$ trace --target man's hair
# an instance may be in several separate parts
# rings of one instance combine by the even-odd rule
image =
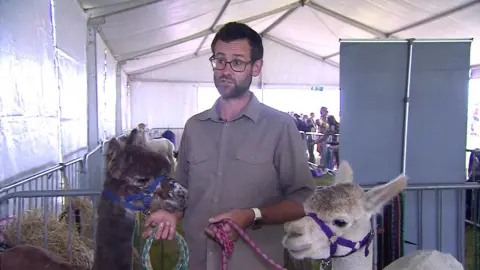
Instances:
[[[212,42],[211,47],[212,53],[215,53],[214,48],[218,40],[225,42],[230,42],[243,39],[247,40],[251,48],[251,61],[253,62],[258,60],[263,59],[263,54],[264,50],[261,36],[254,30],[247,25],[242,23],[234,22],[229,22],[220,29],[215,36]]]

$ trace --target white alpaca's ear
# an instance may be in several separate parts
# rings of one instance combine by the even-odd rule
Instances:
[[[347,161],[341,161],[339,166],[338,169],[335,174],[335,178],[333,183],[334,185],[338,184],[347,183],[353,183],[353,171],[351,167]]]
[[[404,190],[407,185],[407,178],[405,175],[401,175],[387,183],[373,188],[364,194],[364,208],[369,215],[373,215],[381,212],[382,208],[395,196]]]

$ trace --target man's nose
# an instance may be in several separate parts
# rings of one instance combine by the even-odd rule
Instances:
[[[229,75],[233,74],[234,70],[232,68],[230,63],[226,63],[225,67],[222,71],[223,75]]]

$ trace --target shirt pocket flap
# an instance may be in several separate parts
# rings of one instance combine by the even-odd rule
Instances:
[[[267,162],[272,161],[273,157],[272,156],[272,151],[269,151],[265,149],[253,147],[241,147],[236,153],[235,157],[239,160],[250,164],[262,164]]]
[[[197,164],[202,163],[208,160],[209,156],[207,153],[203,152],[198,152],[196,153],[191,153],[187,158],[187,162],[190,164]]]

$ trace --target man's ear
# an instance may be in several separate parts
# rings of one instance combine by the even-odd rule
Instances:
[[[255,77],[259,76],[262,70],[263,64],[263,59],[262,59],[255,61],[252,65],[252,76]]]

